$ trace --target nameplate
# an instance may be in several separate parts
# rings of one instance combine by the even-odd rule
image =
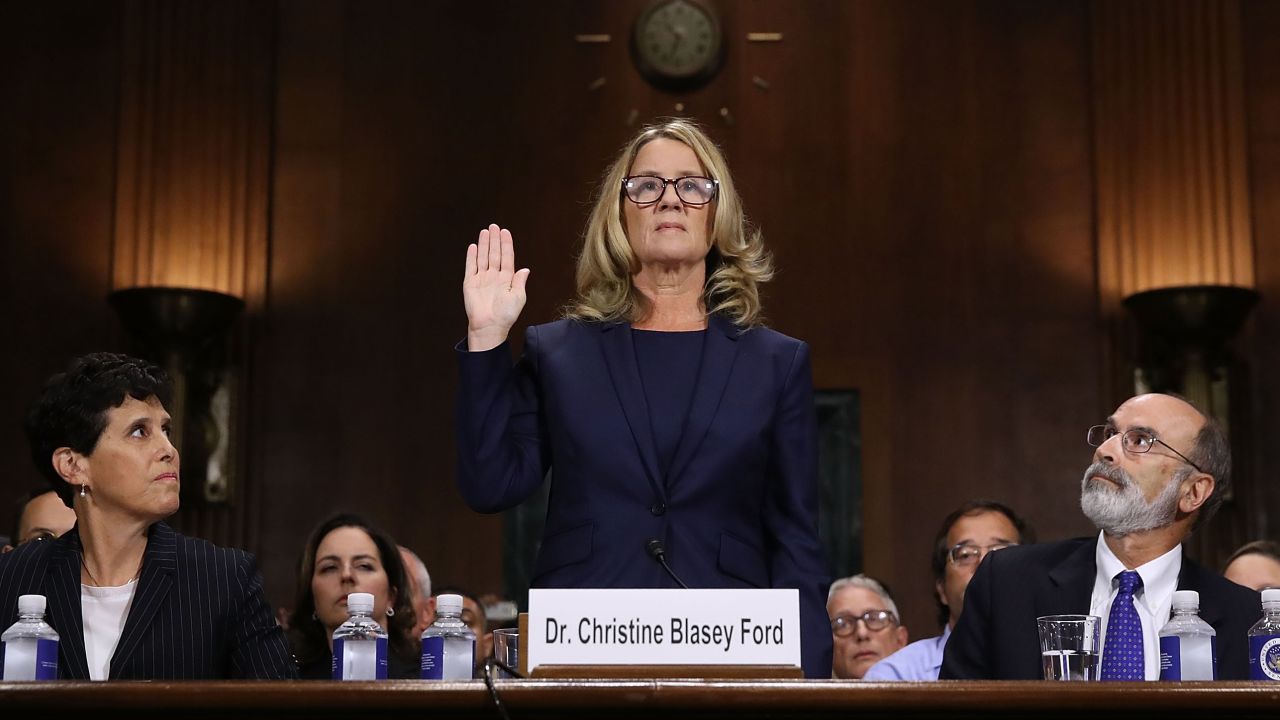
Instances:
[[[801,658],[797,589],[530,589],[527,654],[529,670],[542,665],[765,665],[800,666]]]

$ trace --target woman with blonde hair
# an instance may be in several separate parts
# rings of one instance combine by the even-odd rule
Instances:
[[[830,677],[832,640],[824,607],[826,580],[817,530],[816,429],[808,345],[762,326],[758,285],[771,277],[772,266],[759,232],[750,228],[722,153],[699,126],[674,118],[645,128],[629,141],[607,172],[589,219],[577,270],[577,295],[559,321],[527,328],[522,359],[512,369],[507,339],[524,305],[529,269],[517,269],[511,232],[491,224],[467,250],[463,292],[468,321],[467,340],[459,345],[459,489],[470,506],[479,512],[497,512],[517,505],[537,490],[550,470],[554,478],[546,526],[532,582],[535,587],[598,587],[794,588],[799,589],[803,666],[809,677]],[[670,569],[658,564],[655,541]]]

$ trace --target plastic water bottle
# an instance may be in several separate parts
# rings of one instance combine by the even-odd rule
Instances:
[[[18,600],[19,620],[0,636],[0,653],[3,657],[3,681],[29,680],[54,680],[58,678],[58,633],[44,621],[46,598],[42,595],[21,595]]]
[[[1199,596],[1197,591],[1174,591],[1172,603],[1173,616],[1159,632],[1160,660],[1160,680],[1200,680],[1209,681],[1217,679],[1216,630],[1198,616]]]
[[[1280,589],[1273,588],[1261,591],[1263,616],[1248,632],[1250,678],[1254,680],[1280,681]]]
[[[379,623],[373,619],[374,597],[369,593],[350,593],[347,598],[347,606],[350,618],[336,629],[333,635],[333,652],[332,677],[336,680],[379,680],[387,678],[388,664],[388,634]]]
[[[476,636],[461,620],[463,597],[455,594],[441,594],[436,599],[437,619],[422,635],[421,678],[433,680],[470,680],[473,674]]]

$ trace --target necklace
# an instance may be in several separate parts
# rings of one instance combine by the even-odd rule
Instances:
[[[92,572],[88,567],[83,554],[81,555],[81,565],[87,575],[92,582],[94,587],[104,587],[96,578]],[[126,584],[135,580],[139,577],[141,570],[141,560],[138,567],[133,576]]]

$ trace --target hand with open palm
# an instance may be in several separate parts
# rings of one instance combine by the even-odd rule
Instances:
[[[505,341],[511,328],[515,323],[526,302],[525,286],[530,272],[528,268],[515,270],[513,239],[510,231],[493,224],[480,232],[477,243],[469,245],[466,257],[463,287],[464,303],[468,319],[467,347],[469,351],[482,351],[494,348]]]

